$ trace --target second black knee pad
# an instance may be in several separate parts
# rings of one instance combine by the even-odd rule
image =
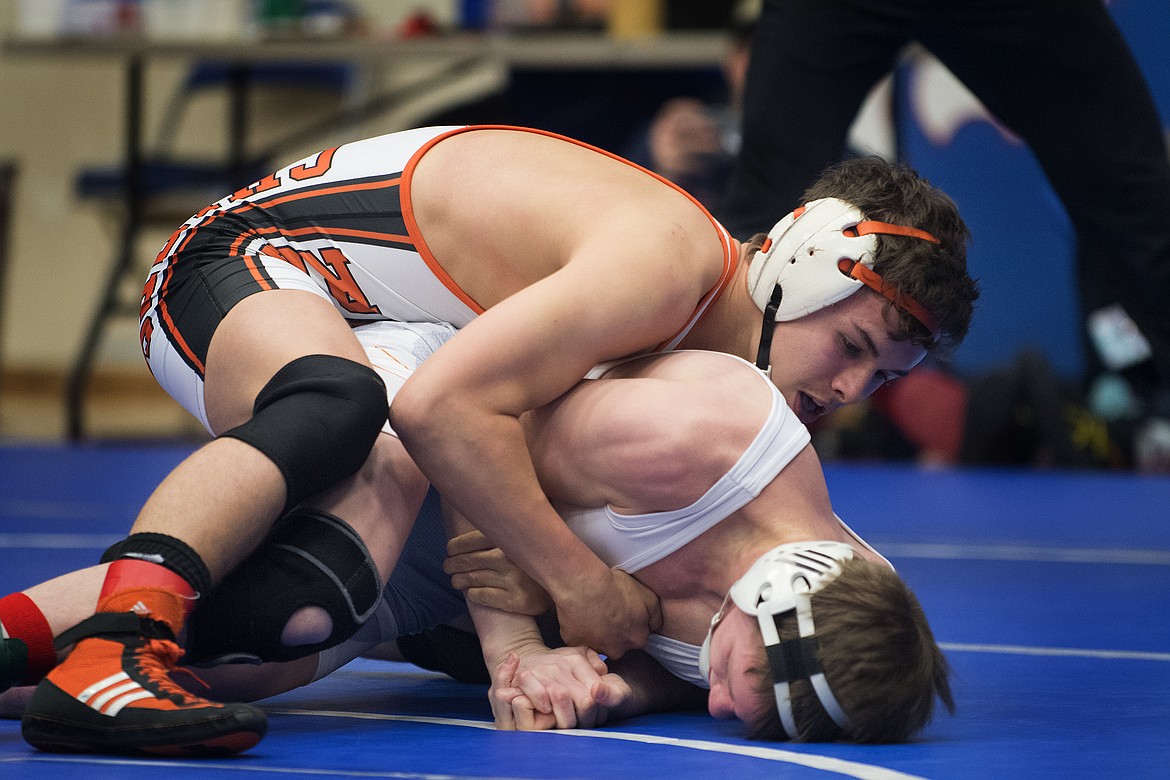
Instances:
[[[197,664],[215,661],[289,661],[341,643],[353,635],[373,614],[381,597],[382,582],[366,547],[350,526],[335,516],[313,509],[298,509],[281,519],[254,553],[237,567],[197,608],[189,621],[188,662]],[[304,607],[319,607],[332,618],[332,634],[320,643],[289,646],[283,644],[280,637],[291,616]]]

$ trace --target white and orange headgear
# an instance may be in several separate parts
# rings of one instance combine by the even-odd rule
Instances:
[[[910,236],[938,244],[938,239],[924,230],[866,219],[857,207],[833,197],[809,202],[792,212],[774,226],[752,260],[748,272],[748,291],[756,305],[764,312],[764,326],[756,365],[768,372],[772,329],[774,322],[794,320],[841,301],[865,286],[883,295],[920,322],[937,338],[939,328],[930,313],[913,298],[889,285],[873,270],[878,234]]]

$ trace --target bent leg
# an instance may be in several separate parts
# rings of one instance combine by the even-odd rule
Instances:
[[[195,618],[192,652],[199,661],[238,655],[252,656],[268,661],[285,660],[336,645],[366,623],[377,593],[392,574],[425,496],[427,482],[387,424],[362,468],[339,486],[314,497],[284,516],[256,553],[234,570]],[[416,366],[454,333],[448,325],[387,323],[370,324],[355,330],[385,384],[390,399]],[[246,624],[247,630],[224,630]]]
[[[257,448],[238,439],[221,437],[209,442],[180,464],[154,491],[134,523],[132,533],[163,533],[183,540],[203,557],[214,584],[253,549],[285,506],[288,487],[279,466]],[[368,366],[363,351],[349,327],[326,300],[306,291],[277,290],[249,296],[232,308],[217,327],[207,355],[204,394],[208,421],[214,434],[222,434],[250,421],[258,394],[284,366],[311,355],[330,355]],[[312,448],[311,438],[303,445]]]
[[[155,490],[140,513],[129,538],[115,546],[94,617],[79,625],[74,653],[39,683],[22,720],[22,734],[31,745],[46,750],[185,754],[244,751],[261,739],[268,725],[263,712],[246,705],[220,705],[183,691],[169,675],[182,652],[175,643],[196,601],[256,546],[301,486],[288,481],[289,474],[317,476],[310,462],[315,453],[325,478],[312,493],[350,476],[337,462],[361,465],[385,420],[387,408],[380,384],[347,324],[325,298],[304,290],[274,290],[247,295],[226,312],[212,300],[187,322],[192,328],[213,333],[206,356],[194,356],[188,376],[196,391],[185,398],[203,398],[211,430],[218,435],[248,425],[248,437],[219,437],[186,458]],[[367,376],[381,398],[381,414],[368,389],[360,390],[358,426],[366,429],[353,460],[317,446],[322,437],[335,445],[348,439],[323,437],[313,424],[314,404],[299,402],[307,394],[325,404],[324,417],[340,404],[341,414],[349,415],[349,398],[329,376],[280,374],[285,366],[314,355],[349,376]],[[86,704],[92,692],[128,678],[136,682],[131,692],[116,688],[97,698],[100,710]],[[166,354],[173,334],[146,347],[153,361]]]

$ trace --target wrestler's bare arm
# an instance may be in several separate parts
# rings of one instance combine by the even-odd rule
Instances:
[[[516,418],[570,390],[596,363],[654,349],[685,327],[706,295],[726,279],[728,247],[723,234],[694,200],[632,166],[576,144],[531,133],[485,130],[458,135],[435,146],[420,160],[411,184],[417,223],[435,256],[486,311],[427,360],[398,396],[390,415],[419,466],[444,495],[549,592],[558,605],[564,632],[615,657],[643,642],[654,617],[623,574],[609,570],[561,524],[539,486]]]
[[[599,723],[595,691],[607,672],[606,665],[595,652],[584,647],[548,649],[533,616],[481,605],[469,600],[468,607],[478,635],[484,660],[492,680],[489,698],[497,728],[504,730],[544,728],[590,727]],[[488,548],[486,541],[457,510],[444,501],[444,525],[450,539],[465,539],[473,535],[480,540],[479,549]],[[617,704],[624,703],[625,696],[613,694]],[[522,698],[524,704],[513,703]]]
[[[587,272],[572,264],[496,306],[465,328],[425,362],[396,398],[390,417],[416,461],[443,494],[551,594],[561,610],[564,630],[575,640],[616,656],[642,643],[656,618],[620,574],[614,574],[562,524],[538,484],[517,418],[524,412],[544,405],[571,388],[596,362],[649,347],[683,324],[701,293],[696,284],[644,283],[608,258],[579,260],[593,269]]]

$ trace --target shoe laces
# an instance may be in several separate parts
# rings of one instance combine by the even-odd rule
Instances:
[[[193,694],[174,681],[170,675],[171,670],[176,668],[183,652],[177,644],[169,640],[148,639],[135,650],[135,654],[137,670],[154,684],[161,693],[173,698],[178,705],[198,705],[208,701]]]

